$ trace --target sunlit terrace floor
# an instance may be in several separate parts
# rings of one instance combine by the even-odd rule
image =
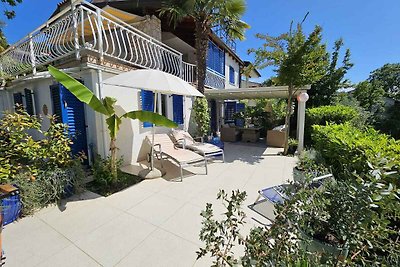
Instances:
[[[197,175],[187,172],[183,182],[171,182],[167,180],[178,177],[179,170],[171,165],[167,166],[167,178],[144,181],[121,192],[105,198],[90,192],[72,197],[61,206],[54,206],[41,210],[33,216],[24,218],[17,222],[6,226],[3,232],[3,244],[7,259],[6,266],[161,266],[210,266],[210,259],[203,259],[196,261],[196,252],[201,244],[198,238],[202,219],[199,214],[207,202],[213,203],[217,214],[221,214],[222,206],[215,198],[219,189],[231,190],[238,189],[247,191],[248,197],[244,205],[248,218],[243,234],[247,233],[252,226],[260,226],[260,223],[269,223],[265,218],[248,208],[255,200],[259,189],[279,184],[292,179],[292,172],[297,158],[278,156],[280,150],[263,146],[237,143],[225,145],[226,163],[216,160],[209,165],[209,173],[205,176],[203,167],[191,167],[187,169]],[[137,169],[132,167],[127,169],[135,171]]]

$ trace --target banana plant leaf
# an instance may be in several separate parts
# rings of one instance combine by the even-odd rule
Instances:
[[[100,113],[108,116],[111,115],[109,111],[97,97],[85,86],[75,79],[69,75],[63,72],[52,66],[49,66],[48,69],[49,73],[60,83],[65,87],[82,102],[88,104],[91,108]]]
[[[157,126],[163,126],[169,128],[175,128],[179,126],[174,122],[163,116],[153,112],[140,110],[141,111],[132,111],[125,114],[121,117],[133,119],[137,119],[142,122],[149,122]]]

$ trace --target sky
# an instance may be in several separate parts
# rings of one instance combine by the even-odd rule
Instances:
[[[303,25],[306,33],[310,33],[316,24],[323,27],[323,40],[331,51],[335,40],[342,37],[344,41],[344,48],[349,48],[352,54],[351,59],[355,65],[349,72],[347,76],[354,83],[362,81],[368,78],[370,72],[386,63],[400,63],[400,0],[247,0],[247,10],[243,20],[252,26],[246,33],[246,40],[237,44],[237,53],[245,60],[253,60],[252,56],[247,54],[247,49],[261,47],[262,41],[255,38],[255,33],[278,35],[288,31],[291,21],[298,22],[302,20],[306,13],[311,12]],[[23,0],[23,3],[16,8],[17,18],[7,22],[4,32],[10,44],[14,43],[42,24],[47,20],[61,0]],[[273,67],[260,70],[264,81],[273,75]]]

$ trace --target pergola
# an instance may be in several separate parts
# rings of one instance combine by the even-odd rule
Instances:
[[[205,95],[207,99],[215,100],[221,105],[217,105],[217,121],[220,122],[219,116],[221,116],[221,111],[220,109],[224,100],[232,100],[255,99],[261,99],[284,98],[288,98],[288,86],[274,86],[272,87],[263,87],[245,88],[223,89],[205,89]],[[301,152],[304,148],[304,134],[305,116],[306,102],[298,101],[297,132],[298,147],[298,151]],[[297,100],[297,96],[303,93],[306,93],[310,88],[310,86],[306,86],[301,88],[296,89],[294,96]],[[218,122],[218,130],[220,126]]]

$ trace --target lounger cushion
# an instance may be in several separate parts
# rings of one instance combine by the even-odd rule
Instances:
[[[198,151],[202,153],[208,154],[213,153],[222,152],[222,150],[218,147],[212,144],[206,143],[196,143],[194,144],[185,146],[188,148],[192,150],[194,150]]]
[[[192,145],[196,142],[195,141],[190,134],[182,130],[177,129],[179,130],[174,129],[173,131],[172,129],[172,135],[177,143],[183,143],[183,139],[184,140],[186,145]]]

